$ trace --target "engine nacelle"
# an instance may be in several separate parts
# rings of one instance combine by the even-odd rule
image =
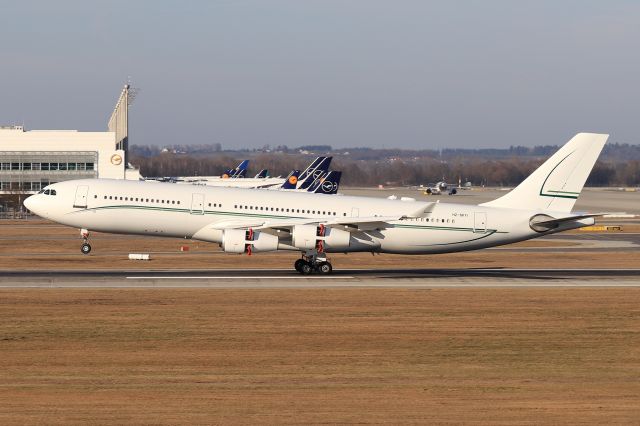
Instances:
[[[316,244],[318,239],[318,229],[316,225],[294,225],[292,232],[292,245],[297,248],[302,249],[308,249],[310,250],[316,248]]]
[[[338,229],[332,228],[326,228],[324,232],[323,243],[325,249],[330,249],[339,250],[348,248],[350,244],[351,234],[350,232]]]
[[[272,251],[277,250],[278,246],[278,237],[264,232],[256,231],[249,229],[228,229],[223,231],[222,243],[222,247],[225,252],[236,253],[248,253]]]
[[[261,252],[272,251],[277,250],[279,240],[277,236],[263,232],[255,231],[252,236],[254,238],[246,243],[251,245],[252,252]]]
[[[222,247],[225,252],[236,253],[244,253],[246,250],[246,230],[242,229],[224,229],[222,237]]]

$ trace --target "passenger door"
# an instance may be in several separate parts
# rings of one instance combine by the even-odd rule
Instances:
[[[359,208],[354,208],[356,207],[352,208],[351,216],[354,217],[359,217]]]
[[[475,212],[474,215],[474,232],[478,233],[482,233],[486,232],[487,224],[487,216],[486,212]]]
[[[203,215],[204,213],[204,195],[202,194],[194,193],[196,194],[192,194],[191,214]]]
[[[76,190],[74,202],[73,207],[76,208],[86,208],[87,206],[88,186],[86,185],[78,185]]]

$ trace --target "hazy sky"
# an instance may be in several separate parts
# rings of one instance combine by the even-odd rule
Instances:
[[[433,148],[448,147],[498,147],[563,143],[579,131],[608,132],[616,142],[640,143],[640,1],[442,1],[378,0],[116,1],[2,1],[0,81],[0,123],[24,123],[30,129],[104,130],[120,89],[129,75],[141,90],[130,115],[131,144],[220,143],[226,148],[274,145],[330,144],[335,147],[352,146]]]

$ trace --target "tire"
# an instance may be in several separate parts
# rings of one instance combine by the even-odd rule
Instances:
[[[88,255],[91,251],[91,245],[87,243],[83,243],[81,246],[81,252],[86,255]]]
[[[317,268],[319,273],[323,275],[328,275],[332,273],[332,267],[331,263],[327,262],[321,262],[318,266]]]
[[[314,272],[313,271],[312,265],[305,261],[302,265],[301,263],[300,271],[299,272],[303,275],[310,275]]]
[[[303,264],[307,262],[303,259],[299,259],[295,261],[294,266],[295,270],[301,273],[302,271],[301,269]]]

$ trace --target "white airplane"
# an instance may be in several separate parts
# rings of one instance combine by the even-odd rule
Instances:
[[[24,201],[24,205],[37,215],[65,225],[80,228],[83,237],[82,252],[89,253],[91,248],[88,242],[89,230],[113,233],[185,238],[221,244],[223,251],[234,253],[253,253],[280,250],[300,251],[303,255],[293,266],[302,274],[329,273],[333,270],[326,253],[355,252],[425,254],[467,251],[512,243],[590,225],[603,213],[570,213],[609,135],[582,133],[577,135],[512,191],[493,201],[478,205],[471,205],[347,196],[328,196],[320,194],[235,188],[219,188],[119,180],[93,179],[60,182],[50,185]]]
[[[440,181],[432,185],[424,186],[420,185],[417,189],[422,192],[426,195],[440,195],[446,193],[449,195],[453,195],[457,194],[457,189],[455,186],[448,184],[444,181]]]

